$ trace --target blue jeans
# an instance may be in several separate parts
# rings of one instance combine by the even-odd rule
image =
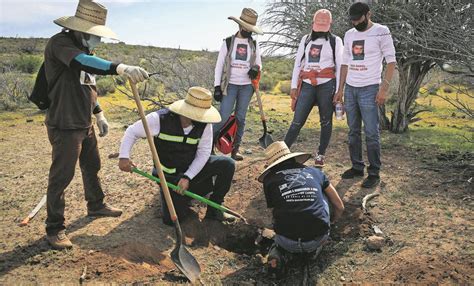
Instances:
[[[289,148],[296,140],[302,127],[305,123],[314,105],[318,106],[321,130],[318,154],[324,155],[329,144],[332,133],[332,126],[333,102],[332,103],[336,85],[336,80],[334,79],[322,84],[318,85],[315,87],[305,82],[302,83],[301,93],[297,101],[293,120],[287,133],[284,140]]]
[[[381,165],[380,154],[380,141],[379,122],[378,107],[375,101],[379,88],[378,84],[361,87],[355,87],[345,84],[344,97],[345,107],[349,129],[349,149],[352,167],[357,170],[363,170],[365,166],[362,156],[361,124],[363,121],[367,148],[367,154],[369,162],[368,175],[379,175]]]
[[[227,95],[223,96],[220,106],[220,110],[219,110],[222,120],[222,121],[213,125],[214,139],[218,135],[219,131],[227,121],[231,114],[234,108],[235,103],[235,113],[237,125],[237,132],[234,143],[234,148],[239,146],[242,140],[245,128],[245,123],[246,115],[250,101],[254,92],[254,88],[251,84],[245,85],[239,85],[229,84],[227,90]]]
[[[322,246],[324,242],[328,239],[329,233],[312,240],[304,242],[300,240],[296,241],[288,238],[282,235],[276,234],[274,240],[276,244],[288,252],[293,253],[310,253],[315,251]]]

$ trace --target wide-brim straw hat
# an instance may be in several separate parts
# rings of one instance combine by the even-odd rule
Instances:
[[[187,93],[185,99],[177,101],[168,106],[168,109],[175,113],[186,117],[198,122],[207,123],[217,123],[221,121],[221,117],[217,109],[212,106],[212,96],[210,91],[204,88],[200,87],[190,87]]]
[[[266,169],[262,172],[258,178],[258,182],[263,182],[264,177],[268,174],[270,169],[275,166],[291,158],[295,158],[296,162],[301,163],[301,164],[307,161],[312,155],[308,153],[298,152],[292,153],[287,146],[284,141],[277,141],[269,145],[265,150],[265,156],[267,163]]]
[[[60,26],[68,29],[86,33],[114,40],[118,40],[116,33],[106,26],[107,9],[102,5],[98,3],[94,2],[90,0],[80,0],[78,5],[74,16],[65,16],[54,20],[54,23]]]
[[[258,15],[256,11],[250,8],[245,8],[242,10],[241,17],[237,18],[233,16],[228,17],[228,19],[234,20],[236,22],[244,28],[245,30],[257,33],[258,34],[263,34],[263,31],[256,25],[257,23]]]

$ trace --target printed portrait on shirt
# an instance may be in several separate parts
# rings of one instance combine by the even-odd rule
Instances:
[[[320,55],[321,53],[322,45],[318,45],[312,44],[310,47],[308,54],[308,62],[311,63],[320,62]]]
[[[352,50],[353,60],[364,60],[364,50],[365,40],[357,40],[352,42]]]
[[[248,54],[247,53],[247,49],[248,45],[244,44],[237,44],[235,59],[238,60],[246,61],[247,59]]]
[[[86,72],[82,71],[81,70],[80,77],[80,81],[81,85],[96,85],[96,83],[95,76]]]

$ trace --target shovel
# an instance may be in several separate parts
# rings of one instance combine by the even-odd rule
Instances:
[[[259,81],[258,83],[259,78],[255,79],[257,80],[252,80],[252,84],[254,88],[257,98],[260,114],[261,119],[264,131],[262,132],[264,132],[261,138],[259,138],[259,142],[261,147],[266,149],[269,145],[273,143],[273,139],[272,138],[267,132],[267,128],[265,115],[264,115],[262,103],[259,90]]]
[[[241,219],[244,223],[248,224],[246,219],[240,214],[226,207],[216,203],[210,200],[196,194],[186,190],[185,192],[184,190],[184,195],[185,195],[192,198],[204,203],[210,206],[223,212],[225,212],[234,216]],[[152,180],[159,183],[161,182],[160,179],[137,168],[133,168],[132,171],[136,173]],[[178,191],[179,187],[167,182],[166,183],[169,188],[173,189]]]
[[[172,221],[173,221],[176,233],[176,243],[175,247],[171,253],[171,259],[179,270],[193,283],[198,279],[201,271],[199,264],[189,251],[188,251],[183,244],[183,237],[178,218],[176,213],[162,169],[158,154],[148,127],[147,121],[145,116],[136,85],[130,79],[130,84],[134,97],[145,131],[148,143],[151,150],[155,167],[161,181],[161,186],[170,215]]]

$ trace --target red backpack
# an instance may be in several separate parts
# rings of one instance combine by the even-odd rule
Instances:
[[[231,115],[219,132],[216,142],[216,147],[220,152],[224,154],[228,154],[232,152],[233,147],[233,143],[237,132],[237,122],[235,116],[236,115]]]

